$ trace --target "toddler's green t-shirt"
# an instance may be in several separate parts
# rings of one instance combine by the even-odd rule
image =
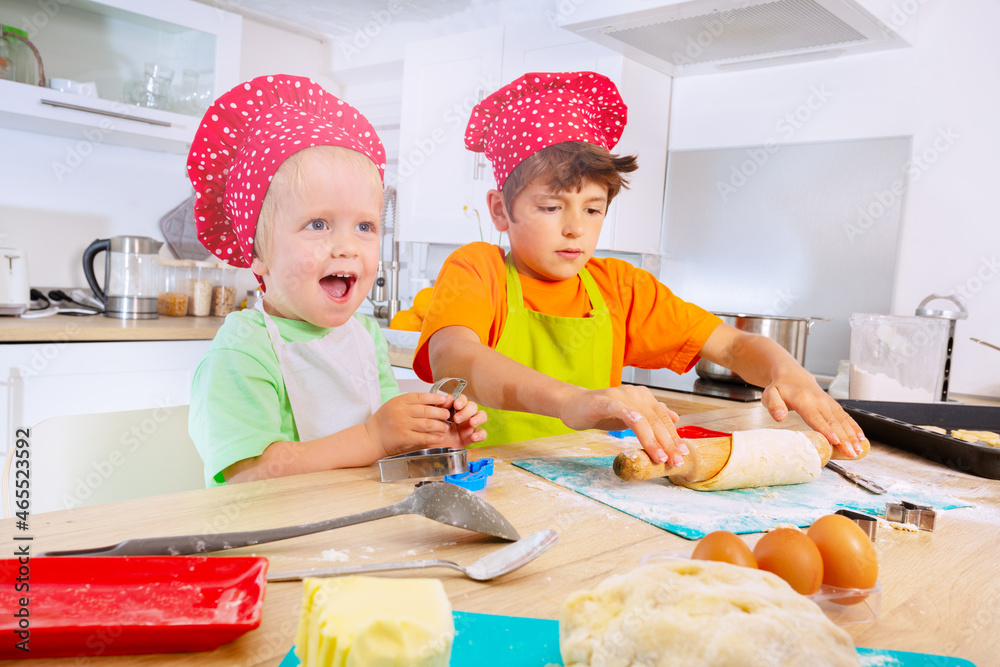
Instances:
[[[279,364],[265,326],[262,313],[251,308],[229,314],[196,369],[191,389],[189,432],[205,464],[206,486],[224,485],[223,470],[240,460],[260,455],[271,443],[279,441],[298,441],[298,434]],[[370,316],[353,315],[371,335],[375,344],[382,403],[401,393],[389,363],[387,343],[376,322]],[[272,317],[283,339],[288,342],[301,342],[324,337],[330,330],[302,321]]]

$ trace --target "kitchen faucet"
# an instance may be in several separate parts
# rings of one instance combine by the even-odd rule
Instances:
[[[388,325],[396,314],[400,311],[399,288],[399,243],[396,239],[396,189],[392,186],[385,186],[384,200],[381,215],[379,257],[375,281],[369,297],[374,307],[374,317],[386,319]],[[389,266],[389,297],[387,301],[385,293],[386,277],[383,248],[387,225],[387,221],[391,216],[392,222],[391,228],[392,242],[392,257]],[[378,305],[385,300],[386,305]]]

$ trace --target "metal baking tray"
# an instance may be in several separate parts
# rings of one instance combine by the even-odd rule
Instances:
[[[1000,432],[1000,407],[935,403],[914,403],[850,400],[843,399],[838,401],[858,423],[870,439],[911,452],[959,471],[991,479],[1000,479],[1000,448],[968,442],[960,439],[919,428],[920,425],[938,426],[949,431],[956,429],[981,430]]]

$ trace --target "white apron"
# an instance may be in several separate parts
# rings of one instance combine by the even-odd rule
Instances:
[[[303,342],[285,342],[275,323],[258,302],[256,307],[262,314],[272,345],[277,357],[297,429],[300,441],[314,440],[365,422],[381,405],[380,381],[374,341],[364,327],[353,317],[321,338]]]

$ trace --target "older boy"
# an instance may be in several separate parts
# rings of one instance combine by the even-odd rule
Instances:
[[[765,387],[763,403],[777,421],[784,419],[789,408],[797,410],[807,423],[852,457],[860,448],[861,430],[786,350],[768,338],[740,333],[703,309],[680,300],[650,274],[619,260],[592,257],[608,206],[625,182],[623,175],[636,169],[635,158],[611,155],[626,123],[626,108],[611,80],[592,72],[526,74],[475,106],[466,134],[466,146],[491,160],[499,190],[489,191],[487,205],[496,228],[509,234],[511,250],[506,256],[502,248],[477,242],[454,251],[440,271],[413,367],[423,379],[457,374],[469,380],[470,394],[490,412],[490,445],[580,429],[626,425],[633,429],[651,459],[680,465],[687,450],[673,426],[678,416],[657,401],[645,387],[619,386],[623,365],[687,372],[700,356],[734,370],[749,382]]]
[[[363,115],[310,80],[285,74],[252,79],[225,94],[207,111],[189,154],[188,171],[198,195],[195,211],[201,240],[212,252],[232,265],[252,268],[266,290],[262,307],[229,314],[196,371],[192,388],[190,432],[205,462],[207,484],[234,482],[343,467],[366,466],[385,456],[427,447],[469,444],[483,439],[485,415],[462,395],[454,403],[456,425],[447,423],[451,397],[429,393],[400,394],[388,363],[386,342],[374,320],[355,313],[372,286],[378,259],[385,153],[374,129]]]

